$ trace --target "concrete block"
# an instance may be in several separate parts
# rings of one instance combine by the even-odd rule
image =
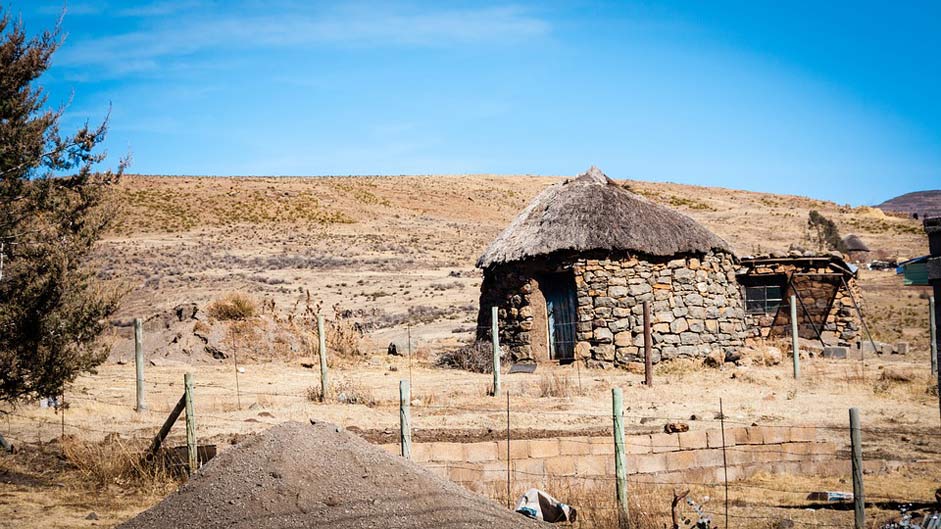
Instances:
[[[736,427],[732,428],[726,428],[726,437],[727,441],[731,440],[728,446],[737,445],[741,445],[748,444],[748,438],[747,431],[745,427]]]
[[[450,480],[460,483],[471,482],[477,482],[482,481],[482,475],[480,471],[467,465],[461,466],[448,466],[448,475]]]
[[[575,472],[580,475],[585,476],[605,476],[614,475],[607,472],[608,465],[613,466],[613,457],[593,455],[581,456],[575,459]]]
[[[587,455],[591,454],[591,444],[588,437],[578,437],[576,438],[561,438],[559,441],[559,450],[561,455]],[[611,441],[613,445],[613,439]]]
[[[709,430],[707,433],[707,448],[722,448],[722,434],[721,430]],[[735,440],[727,430],[725,438],[725,446],[728,447],[735,446]]]
[[[746,444],[752,445],[756,445],[763,444],[764,440],[763,433],[763,427],[754,426],[750,426],[745,428],[746,432]]]
[[[837,359],[847,359],[849,352],[848,347],[842,346],[828,346],[823,349],[822,355],[824,358]]]
[[[384,444],[380,446],[384,451],[393,455],[397,455],[400,454],[400,444]]]
[[[708,444],[707,431],[689,431],[687,432],[678,433],[678,441],[680,449],[685,450],[694,450],[707,448]]]
[[[631,454],[627,456],[628,473],[633,474],[637,473],[644,474],[663,472],[667,469],[666,453],[654,453],[652,454],[639,454],[637,455]]]
[[[511,459],[518,459],[529,458],[530,450],[529,440],[515,440],[511,439],[510,444],[510,455]],[[507,456],[507,441],[497,441],[497,456],[499,460],[505,460]]]
[[[545,467],[543,459],[523,459],[521,460],[515,460],[511,462],[511,468],[514,473],[514,479],[522,481],[531,480],[545,476]]]
[[[413,443],[411,449],[412,461],[421,463],[426,462],[433,461],[435,443]],[[397,444],[393,446],[399,447]]]
[[[428,443],[431,447],[431,456],[430,461],[453,462],[464,462],[464,447],[462,443],[444,442],[436,442],[434,443]]]
[[[761,427],[762,433],[762,437],[764,444],[778,444],[788,442],[789,438],[789,431],[788,427],[774,426]]]
[[[677,435],[662,433],[650,434],[650,443],[652,452],[656,453],[660,453],[679,450],[679,444]]]
[[[492,442],[471,443],[465,444],[465,461],[474,463],[479,462],[494,461],[498,460],[497,446],[497,442],[491,441]]]
[[[429,465],[424,465],[424,467],[438,477],[445,479],[449,479],[448,469],[447,465],[441,464],[431,464]]]
[[[677,471],[690,469],[696,467],[696,453],[693,451],[678,451],[676,452],[669,452],[665,454],[666,458],[666,466],[668,471]]]
[[[789,430],[789,438],[790,442],[812,442],[816,440],[816,427],[812,426],[808,426],[806,427],[791,427]]]
[[[543,458],[554,457],[560,455],[559,444],[559,439],[531,439],[529,442],[529,453],[531,458]]]
[[[910,346],[909,342],[904,341],[900,341],[895,344],[896,353],[900,355],[904,355],[908,354]]]
[[[545,459],[544,463],[545,473],[551,477],[570,476],[576,473],[576,456],[557,456]]]
[[[645,435],[641,436],[625,436],[625,452],[629,454],[642,454],[651,453],[652,450],[651,445],[651,440],[649,435]],[[610,442],[613,451],[613,437]]]
[[[722,448],[718,449],[708,449],[698,450],[694,452],[695,458],[695,466],[700,467],[713,467],[722,466],[723,462]]]
[[[591,451],[592,455],[614,455],[614,442],[613,437],[609,437],[593,437],[590,439]],[[628,436],[625,441],[627,445],[625,448],[629,451],[633,441],[636,436]],[[646,449],[649,451],[649,442]]]

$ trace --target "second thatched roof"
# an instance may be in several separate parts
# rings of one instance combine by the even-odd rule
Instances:
[[[517,261],[558,251],[623,251],[663,257],[681,254],[702,254],[715,250],[733,253],[726,242],[690,217],[631,192],[614,182],[593,165],[588,171],[574,179],[552,185],[539,194],[490,245],[476,263],[479,268],[486,268],[495,264]]]
[[[846,245],[847,251],[869,252],[870,250],[866,244],[861,240],[861,238],[854,234],[850,234],[843,239],[844,244]]]

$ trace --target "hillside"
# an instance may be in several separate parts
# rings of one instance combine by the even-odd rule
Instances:
[[[389,343],[383,332],[402,332],[402,323],[423,324],[429,340],[472,329],[478,300],[479,276],[473,264],[485,247],[535,194],[559,178],[519,176],[465,175],[437,176],[293,178],[245,178],[129,176],[122,181],[115,197],[123,207],[115,228],[99,248],[100,275],[118,281],[129,290],[118,317],[146,316],[190,301],[202,305],[226,292],[244,291],[274,303],[278,312],[294,312],[310,290],[312,300],[353,312],[354,317],[378,333],[379,343]],[[689,214],[727,240],[739,255],[787,249],[791,243],[802,243],[809,209],[816,209],[835,221],[843,233],[857,233],[873,250],[903,257],[924,253],[925,241],[920,222],[889,216],[874,208],[852,208],[808,198],[666,183],[629,181],[624,184],[651,199]]]
[[[886,212],[896,213],[910,215],[917,214],[918,218],[941,215],[941,190],[929,190],[907,193],[888,200],[874,207],[879,208]]]

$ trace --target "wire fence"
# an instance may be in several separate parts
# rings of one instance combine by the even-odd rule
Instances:
[[[788,517],[796,526],[851,527],[854,514],[847,503],[811,500],[813,493],[851,490],[849,424],[806,424],[752,419],[739,413],[696,417],[622,410],[619,415],[629,427],[623,446],[629,457],[625,484],[632,502],[632,516],[663,519],[671,514],[669,496],[678,489],[689,489],[700,509],[708,512],[713,525],[721,527],[751,527]],[[506,377],[507,404],[496,398],[483,405],[440,396],[446,390],[457,394],[485,396],[490,383],[482,379],[426,380],[412,376],[409,430],[419,444],[442,439],[465,444],[507,440],[507,456],[481,465],[468,459],[451,461],[415,460],[443,477],[458,478],[463,471],[479,483],[455,480],[509,504],[530,486],[544,487],[572,505],[582,505],[582,527],[604,527],[619,516],[615,492],[619,480],[614,470],[613,409],[599,403],[597,411],[520,407],[533,383],[532,378]],[[150,442],[183,389],[183,381],[149,380],[142,382],[152,393],[149,414],[133,414],[135,377],[112,373],[95,377],[95,392],[71,391],[47,410],[23,409],[1,411],[0,426],[6,439],[19,447],[48,442],[61,436],[76,436],[94,442],[115,438],[141,443]],[[933,426],[860,426],[863,442],[863,459],[870,469],[882,466],[903,469],[884,479],[872,474],[875,483],[865,495],[867,506],[882,515],[907,504],[931,504],[927,483],[941,466],[941,429]],[[227,377],[196,381],[195,422],[205,438],[216,441],[227,436],[256,432],[284,420],[304,418],[343,402],[341,395],[333,395],[324,403],[317,402],[306,388],[237,389]],[[573,450],[574,470],[564,471],[525,464],[535,457],[517,455],[511,450],[515,442],[550,439],[591,447],[606,446],[602,452]],[[696,472],[703,467],[675,465],[656,469],[630,468],[647,458],[655,460],[697,450],[720,450],[732,461],[721,464],[723,470],[749,467],[749,472],[734,471],[728,482],[717,472]],[[694,424],[693,431],[723,431],[726,441],[687,450],[682,445],[684,433],[666,434],[659,431],[662,424]],[[581,373],[555,373],[554,377],[573,387],[590,384],[595,396],[623,381],[595,371],[583,381]],[[784,442],[757,442],[747,436],[787,430],[814,434],[802,437],[809,448],[796,452]],[[468,418],[483,435],[449,436],[441,418]],[[806,465],[806,473],[772,477],[759,473],[789,463]],[[391,390],[372,406],[390,412],[403,405]],[[586,471],[577,462],[589,455],[605,462]],[[680,504],[681,516],[693,521],[699,516],[691,504]],[[269,408],[295,410],[285,415],[265,417],[256,412]],[[242,410],[232,406],[236,391],[246,399]],[[566,425],[532,433],[532,424]],[[252,405],[264,401],[271,405],[253,409]],[[927,468],[929,478],[917,478]],[[385,435],[386,443],[397,437]],[[525,417],[527,427],[518,426]]]

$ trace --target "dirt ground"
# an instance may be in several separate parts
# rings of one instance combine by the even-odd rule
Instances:
[[[129,292],[116,318],[115,335],[128,330],[127,322],[192,302],[202,307],[229,292],[246,292],[286,318],[309,295],[325,307],[337,306],[366,331],[363,357],[334,360],[330,372],[332,392],[326,404],[314,398],[320,383],[316,360],[302,351],[270,361],[252,353],[266,344],[244,343],[240,374],[231,360],[189,363],[166,360],[146,367],[147,411],[135,412],[134,364],[109,362],[68,389],[64,414],[31,402],[0,416],[0,431],[24,450],[12,457],[0,457],[0,527],[110,527],[157,503],[180,483],[166,476],[130,476],[116,470],[115,450],[131,461],[147,443],[183,392],[183,373],[194,373],[198,439],[224,450],[250,434],[287,421],[327,420],[378,443],[397,438],[399,380],[411,380],[414,439],[478,440],[503,436],[506,429],[506,401],[487,395],[492,376],[436,367],[436,356],[474,336],[480,278],[472,265],[485,246],[534,195],[556,178],[473,175],[447,177],[245,178],[128,177],[117,196],[125,206],[116,230],[101,245],[96,261],[100,276]],[[642,376],[619,370],[540,366],[534,374],[506,375],[503,385],[510,392],[511,430],[516,436],[609,435],[611,424],[610,389],[623,388],[628,431],[658,431],[669,421],[684,421],[693,429],[717,428],[720,397],[728,425],[816,425],[821,436],[844,445],[848,442],[847,408],[859,407],[865,429],[864,454],[909,465],[870,478],[874,494],[928,501],[941,483],[937,397],[929,393],[926,290],[903,287],[895,273],[862,271],[863,309],[875,340],[911,342],[909,355],[846,360],[802,359],[800,380],[794,381],[788,356],[776,366],[706,368],[683,360],[658,366],[653,388],[642,386]],[[835,220],[843,233],[857,233],[874,251],[902,258],[923,254],[927,244],[917,222],[813,199],[711,188],[629,181],[631,189],[689,214],[729,241],[740,256],[802,244],[808,210],[814,209]],[[760,488],[739,495],[737,527],[756,527],[751,515],[809,523],[847,524],[846,512],[810,509],[804,496],[760,490],[785,485],[801,491],[852,488],[841,476],[758,477],[746,483]],[[638,508],[662,513],[665,490],[652,490]],[[410,344],[413,359],[385,355],[389,342]],[[612,496],[604,491],[580,500],[608,517],[613,506],[590,498]],[[714,489],[693,487],[698,498],[711,495],[709,510],[718,512]],[[908,373],[909,381],[885,380],[885,370]],[[171,433],[169,445],[183,444],[182,422]],[[132,357],[123,341],[111,359]]]

